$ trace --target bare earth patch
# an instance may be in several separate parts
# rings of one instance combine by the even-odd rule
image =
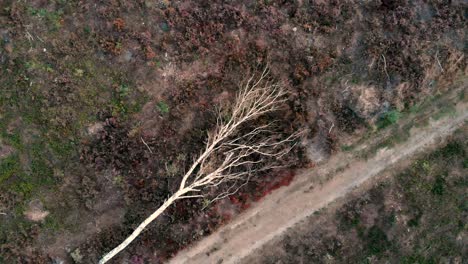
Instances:
[[[43,205],[39,200],[34,200],[29,203],[29,207],[28,208],[24,213],[27,219],[37,222],[42,221],[44,221],[47,216],[49,215],[49,211],[44,210]]]

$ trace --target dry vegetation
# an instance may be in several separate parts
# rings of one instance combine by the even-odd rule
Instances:
[[[215,128],[208,136],[205,148],[182,177],[180,185],[176,192],[171,196],[154,212],[148,217],[118,246],[103,256],[99,263],[106,263],[124,249],[140,235],[142,231],[166,210],[170,206],[178,200],[182,199],[201,198],[207,199],[206,207],[213,202],[236,194],[240,188],[248,182],[250,178],[280,167],[282,157],[289,153],[298,137],[299,133],[283,137],[273,129],[275,121],[268,120],[266,124],[259,124],[259,118],[280,108],[285,101],[286,92],[282,86],[269,79],[269,69],[265,68],[260,74],[251,76],[241,88],[234,102],[231,110],[221,109],[218,114]],[[212,192],[219,192],[214,198],[210,198]]]
[[[282,137],[303,129],[308,132],[300,147],[293,150],[280,161],[289,168],[262,172],[240,188],[236,195],[208,204],[203,198],[179,200],[171,206],[133,243],[114,261],[134,263],[162,263],[182,248],[208,234],[269,192],[289,183],[294,177],[293,169],[324,160],[341,146],[351,146],[355,138],[379,127],[388,127],[407,112],[417,111],[421,101],[445,93],[450,84],[466,75],[466,4],[460,1],[340,1],[196,1],[63,1],[22,1],[4,0],[0,5],[0,263],[93,263],[123,240],[149,215],[180,187],[180,179],[204,150],[207,131],[216,131],[216,105],[231,105],[239,91],[239,82],[252,74],[251,69],[269,63],[272,77],[288,92],[282,108],[259,119],[260,127],[275,119],[274,128]],[[216,198],[216,193],[209,193],[208,201]],[[32,212],[38,212],[41,217],[30,217]]]

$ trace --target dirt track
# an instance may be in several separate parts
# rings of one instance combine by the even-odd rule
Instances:
[[[341,153],[331,158],[327,163],[308,171],[301,171],[292,184],[277,191],[241,215],[228,225],[186,250],[181,252],[169,262],[174,264],[187,263],[239,263],[248,255],[299,222],[338,198],[342,197],[366,181],[380,175],[383,171],[394,167],[398,162],[436,146],[440,144],[458,128],[464,125],[468,119],[468,103],[461,102],[456,105],[456,113],[435,121],[431,119],[428,126],[411,129],[409,139],[391,149],[382,149],[374,156],[365,161],[349,153]],[[313,179],[320,179],[329,178],[333,178],[322,185],[315,184]]]

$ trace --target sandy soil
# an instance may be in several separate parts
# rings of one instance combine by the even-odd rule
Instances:
[[[331,158],[327,163],[310,170],[305,170],[299,174],[292,184],[277,191],[227,225],[187,250],[181,252],[169,262],[172,263],[243,263],[244,258],[270,241],[274,238],[279,236],[299,222],[335,200],[344,196],[365,182],[376,179],[386,170],[395,168],[397,164],[417,154],[440,145],[450,135],[458,128],[464,125],[468,119],[468,103],[461,102],[456,105],[456,114],[444,117],[436,121],[431,119],[428,126],[411,129],[409,140],[390,149],[382,149],[374,156],[364,161],[356,155],[348,153],[340,153]],[[331,179],[320,185],[313,179]],[[466,81],[461,88],[466,87]]]

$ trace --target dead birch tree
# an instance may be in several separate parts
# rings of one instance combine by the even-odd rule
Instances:
[[[271,169],[276,166],[274,161],[279,159],[290,151],[293,146],[298,133],[287,136],[283,136],[275,130],[275,122],[258,125],[252,124],[258,117],[279,109],[286,100],[286,92],[282,86],[269,78],[269,71],[267,67],[259,76],[254,75],[241,86],[230,112],[219,111],[216,127],[208,136],[205,148],[182,178],[180,185],[177,191],[170,197],[153,213],[147,218],[118,246],[102,257],[99,263],[104,264],[125,248],[140,235],[143,230],[177,200],[188,198],[195,198],[206,197],[208,188],[216,188],[223,187],[221,193],[215,197],[210,199],[212,201],[221,199],[236,192],[242,184],[247,182],[251,176],[263,171]]]

